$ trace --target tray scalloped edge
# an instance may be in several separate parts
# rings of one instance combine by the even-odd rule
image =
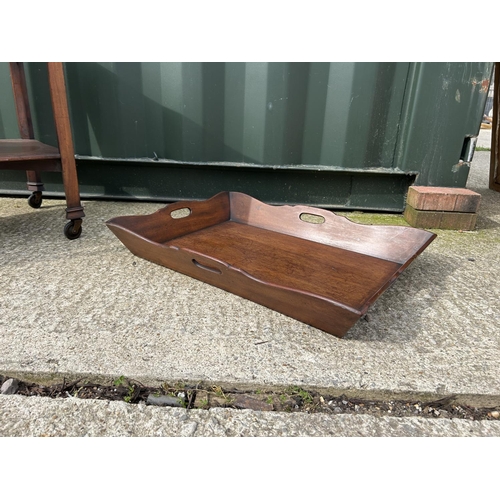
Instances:
[[[207,200],[201,201],[181,201],[173,203],[151,214],[115,217],[106,222],[107,226],[133,254],[148,260],[258,303],[339,337],[345,334],[415,258],[432,242],[436,235],[424,230],[403,226],[379,226],[359,224],[326,210],[298,205],[271,206],[242,193],[232,192],[222,192]],[[356,307],[325,293],[317,293],[259,277],[240,266],[235,266],[213,255],[177,245],[175,240],[228,222],[253,227],[320,245],[327,251],[331,248],[351,253],[354,259],[364,256],[393,264],[383,282]],[[324,220],[320,224],[305,223],[301,217],[305,213]],[[189,215],[175,219],[171,214],[183,210]]]

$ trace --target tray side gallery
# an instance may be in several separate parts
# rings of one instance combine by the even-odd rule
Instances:
[[[150,215],[117,217],[108,221],[107,225],[126,247],[135,255],[248,299],[339,337],[343,337],[376,299],[397,277],[408,264],[431,242],[435,235],[426,231],[401,231],[409,228],[359,225],[325,210],[300,206],[269,206],[244,194],[223,192],[208,200],[199,202],[175,202]],[[321,254],[331,246],[331,253],[342,251],[341,259],[345,260],[343,268],[327,258],[320,261],[310,260],[318,273],[336,266],[341,268],[338,277],[315,288],[297,285],[294,273],[309,273],[312,269],[297,269],[294,265],[304,248],[311,253],[311,245],[316,245]],[[246,244],[244,256],[236,244],[220,239],[221,230],[233,224],[242,236],[257,232],[255,245]],[[352,275],[350,259],[356,264],[357,260],[365,262],[367,285],[366,291],[354,289],[362,274]],[[319,224],[304,222],[300,216],[305,213],[325,219]],[[189,214],[178,219],[171,215],[183,210]],[[265,242],[266,256],[252,251],[252,246],[261,252]],[[380,241],[380,237],[392,239],[392,246]],[[282,241],[282,248],[273,248],[273,241]],[[339,282],[345,287],[345,293],[339,293]],[[367,259],[374,259],[375,265],[367,265]],[[391,252],[391,248],[396,245],[404,247]],[[379,276],[371,276],[382,266]],[[337,292],[332,293],[334,284]]]

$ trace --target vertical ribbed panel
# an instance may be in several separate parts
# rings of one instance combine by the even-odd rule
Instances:
[[[73,109],[76,149],[79,155],[127,158],[154,157],[190,162],[226,162],[277,165],[320,165],[350,168],[391,167],[409,65],[405,63],[252,63],[67,63],[69,94]]]
[[[258,63],[81,63],[66,63],[67,85],[76,155],[92,159],[79,159],[79,176],[84,194],[152,199],[206,198],[221,190],[241,190],[261,200],[333,206],[401,209],[408,185],[415,180],[420,185],[465,186],[470,162],[461,160],[463,148],[478,134],[493,64],[477,62],[395,63]],[[36,139],[52,145],[57,144],[50,103],[46,63],[26,63],[26,70]],[[18,131],[7,63],[0,63],[0,138],[18,138]],[[24,172],[0,171],[0,190],[25,190]],[[60,177],[48,173],[46,184],[53,191],[61,190]],[[143,160],[155,158],[179,161],[179,166]],[[254,168],[247,164],[298,168]],[[198,168],[188,163],[208,164]],[[125,161],[99,161],[119,158]],[[304,169],[300,165],[319,166]]]

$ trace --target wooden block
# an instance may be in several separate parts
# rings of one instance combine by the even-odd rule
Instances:
[[[443,212],[423,210],[417,210],[409,205],[407,205],[404,213],[404,217],[411,226],[419,228],[434,229],[447,229],[456,230],[469,231],[474,230],[478,214],[473,213],[451,212]]]
[[[481,197],[479,194],[464,188],[454,188],[423,186],[411,186],[408,191],[407,204],[418,210],[437,211],[474,213],[478,210]]]

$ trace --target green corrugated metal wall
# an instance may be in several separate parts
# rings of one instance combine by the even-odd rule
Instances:
[[[222,190],[240,190],[267,202],[282,203],[300,203],[329,207],[402,211],[409,183],[451,186],[464,186],[467,178],[468,162],[459,163],[465,139],[478,133],[493,63],[66,63],[66,76],[82,195],[165,200],[206,198]],[[36,138],[50,144],[57,144],[51,114],[45,65],[29,62],[27,69]],[[18,138],[7,63],[0,63],[0,138]],[[17,193],[25,189],[23,173],[0,171],[0,193]],[[46,188],[52,192],[62,192],[59,174],[45,174]]]

